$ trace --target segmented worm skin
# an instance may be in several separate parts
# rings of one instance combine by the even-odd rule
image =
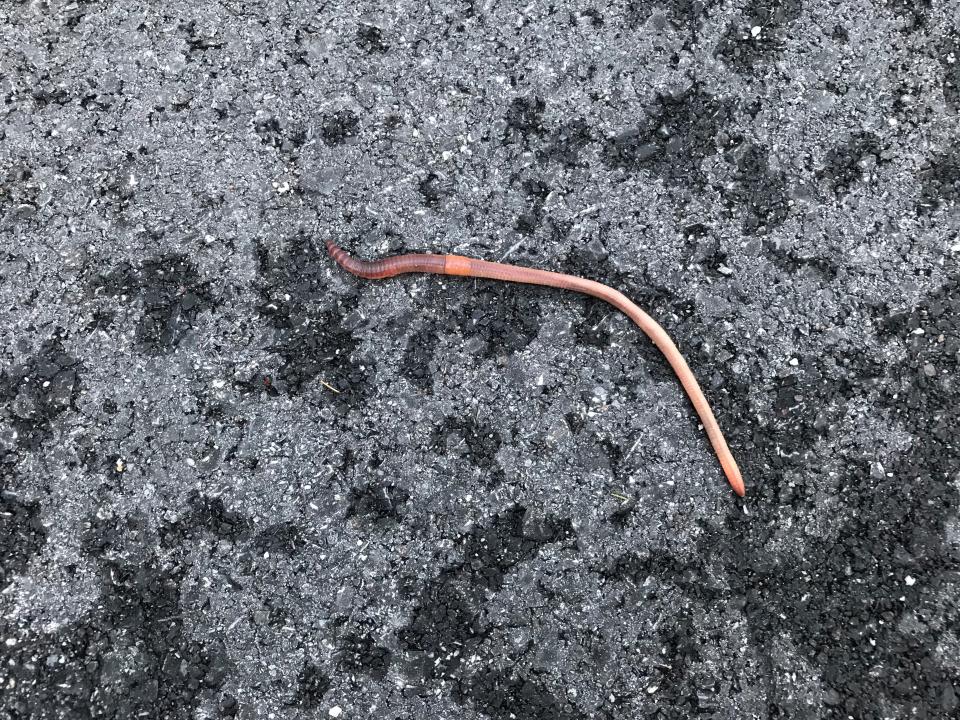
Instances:
[[[328,252],[335,261],[350,273],[365,279],[381,279],[407,273],[429,273],[483,278],[511,282],[546,286],[583,293],[603,300],[617,308],[633,320],[661,351],[675,372],[699,417],[731,487],[738,496],[745,496],[745,489],[741,473],[698,382],[676,346],[662,327],[640,308],[620,292],[601,283],[571,275],[452,255],[422,254],[407,254],[369,261],[354,258],[331,241],[327,241]]]

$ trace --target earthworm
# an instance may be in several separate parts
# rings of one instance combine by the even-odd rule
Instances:
[[[614,306],[633,320],[661,351],[676,374],[699,417],[729,483],[736,494],[741,497],[745,495],[745,488],[740,471],[706,399],[692,372],[676,346],[664,329],[645,312],[619,291],[596,281],[566,274],[452,255],[422,254],[407,254],[366,261],[354,258],[329,239],[326,244],[330,257],[349,272],[363,279],[381,279],[408,273],[427,273],[482,278],[511,282],[546,286],[578,292],[598,298]]]

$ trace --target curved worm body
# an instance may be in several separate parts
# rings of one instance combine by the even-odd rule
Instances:
[[[328,252],[335,261],[350,273],[365,279],[381,279],[408,273],[429,273],[481,278],[553,287],[582,293],[604,300],[630,317],[661,351],[675,372],[699,417],[731,487],[738,496],[744,496],[745,488],[741,474],[703,392],[688,365],[673,342],[662,327],[640,308],[620,292],[598,282],[560,273],[493,262],[453,255],[411,254],[389,257],[374,261],[366,261],[355,258],[331,241],[326,241]]]

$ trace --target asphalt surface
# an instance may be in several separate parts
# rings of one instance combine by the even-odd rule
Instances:
[[[2,1],[0,23],[0,714],[4,718],[726,718],[950,718],[960,713],[960,382],[960,5],[957,1],[641,0],[624,3],[357,3]],[[329,237],[362,258],[411,251],[456,253],[580,274],[620,288],[667,327],[700,379],[746,477],[746,499],[731,494],[681,388],[656,349],[623,317],[599,302],[555,291],[430,275],[363,283],[331,264],[322,244]]]

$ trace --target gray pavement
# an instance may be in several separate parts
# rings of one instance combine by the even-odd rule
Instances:
[[[511,3],[145,2],[0,0],[0,717],[7,718],[669,718],[951,718],[960,709],[960,382],[960,5],[955,0],[806,2],[778,0]],[[681,387],[651,342],[611,307],[569,293],[448,277],[408,276],[378,283],[356,280],[327,259],[327,237],[363,258],[407,252],[455,253],[584,275],[623,290],[666,327],[699,377],[746,476],[747,498],[731,494]]]

